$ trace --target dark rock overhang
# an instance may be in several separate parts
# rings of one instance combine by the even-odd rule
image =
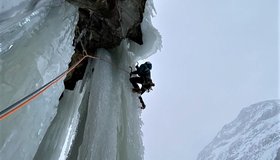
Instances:
[[[145,7],[146,0],[69,0],[67,1],[79,7],[79,20],[77,26],[78,31],[76,32],[75,39],[79,37],[80,33],[84,33],[81,39],[87,51],[94,52],[98,48],[113,48],[119,45],[124,38],[128,38],[134,41],[139,44],[143,44],[141,27],[141,23],[143,19],[143,15]]]
[[[76,27],[74,41],[75,49],[75,53],[73,57],[69,66],[73,65],[81,55],[83,52],[83,47],[90,54],[94,54],[97,48],[103,48],[108,49],[116,47],[120,44],[123,39],[127,38],[141,45],[143,44],[142,36],[141,23],[143,19],[143,12],[144,14],[146,0],[66,0],[69,2],[79,7],[79,20]],[[74,89],[75,85],[78,80],[82,79],[88,61],[83,61],[74,72],[68,75],[64,82],[66,89]]]

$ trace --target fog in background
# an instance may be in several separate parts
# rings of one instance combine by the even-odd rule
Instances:
[[[147,107],[142,113],[145,151],[145,160],[194,160],[202,149],[212,140],[225,124],[235,119],[242,108],[261,101],[278,98],[278,74],[278,34],[278,1],[248,0],[231,0],[227,1],[219,0],[208,1],[204,0],[189,0],[181,1],[153,0],[158,14],[153,18],[154,25],[162,35],[163,45],[162,50],[148,59],[153,63],[152,77],[156,85],[154,90],[144,96]]]

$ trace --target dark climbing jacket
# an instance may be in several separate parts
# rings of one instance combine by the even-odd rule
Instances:
[[[146,79],[151,79],[151,73],[150,71],[151,67],[149,63],[145,63],[141,65],[139,66],[141,67],[136,66],[136,68],[137,70],[131,73],[133,74],[137,74],[141,77],[144,77]]]

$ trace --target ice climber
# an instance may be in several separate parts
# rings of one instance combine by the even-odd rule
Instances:
[[[136,67],[136,71],[131,71],[130,76],[130,81],[132,84],[134,88],[131,90],[134,92],[136,92],[140,94],[139,98],[142,105],[141,109],[144,109],[146,106],[141,96],[145,91],[147,91],[149,92],[155,84],[153,83],[151,78],[151,74],[150,70],[152,69],[152,64],[149,62],[145,62],[144,64],[140,65],[140,68],[137,63]],[[141,90],[140,87],[138,85],[138,83],[141,84]],[[132,78],[132,75],[139,75],[137,76],[133,76]]]

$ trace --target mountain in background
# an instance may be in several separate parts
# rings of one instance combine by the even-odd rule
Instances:
[[[280,100],[269,100],[271,101],[266,101],[255,104],[252,105],[243,109],[235,120],[228,124],[224,126],[211,143],[206,146],[199,154],[197,160],[280,160],[280,129],[279,125],[280,119]]]

